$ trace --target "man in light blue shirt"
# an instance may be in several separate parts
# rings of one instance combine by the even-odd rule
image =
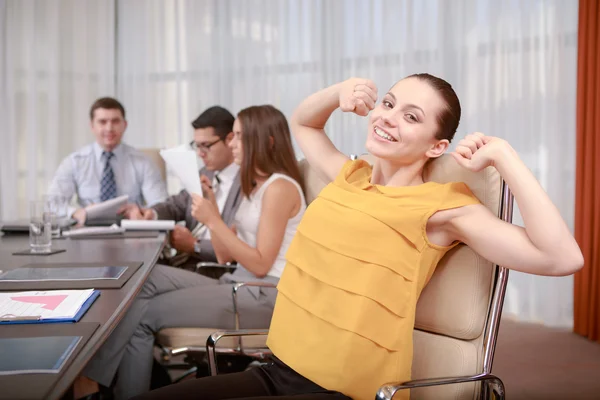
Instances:
[[[71,154],[61,162],[50,186],[49,193],[53,195],[59,195],[71,198],[76,194],[79,208],[72,210],[72,217],[82,224],[86,221],[86,213],[84,207],[124,195],[129,195],[128,203],[151,206],[166,199],[167,195],[166,187],[157,166],[141,152],[122,142],[122,138],[127,126],[124,107],[116,99],[105,97],[95,101],[90,110],[91,129],[96,139],[95,143],[86,146]]]

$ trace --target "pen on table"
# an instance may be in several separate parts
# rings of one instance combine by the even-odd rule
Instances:
[[[8,317],[4,316],[0,317],[0,322],[24,321],[38,321],[41,319],[41,315],[36,315],[38,316],[18,316]]]

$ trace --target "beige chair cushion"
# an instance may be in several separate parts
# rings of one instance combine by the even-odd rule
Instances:
[[[160,150],[156,148],[143,148],[139,150],[145,155],[150,158],[159,169],[162,178],[166,183],[166,176],[167,178],[166,170],[166,166],[164,160],[160,155]]]
[[[494,265],[478,255],[466,246],[460,246],[447,254],[441,261],[434,275],[423,291],[418,304],[415,324],[416,328],[464,339],[474,339],[481,335],[485,326],[494,276]],[[473,173],[459,166],[450,155],[445,155],[427,165],[424,175],[425,180],[443,183],[454,181],[464,182],[485,206],[498,216],[500,200],[501,177],[495,168],[490,167],[478,173]]]
[[[461,339],[471,340],[480,336],[484,328],[490,301],[491,289],[494,269],[490,263],[477,255],[467,246],[459,245],[446,254],[439,264],[429,283],[425,286],[418,303],[415,324],[416,328]]]
[[[477,173],[471,172],[458,165],[452,156],[446,154],[432,161],[426,165],[424,172],[424,180],[442,183],[453,182],[465,182],[479,200],[495,214],[497,214],[500,201],[500,190],[501,178],[497,170],[493,167],[489,167]]]
[[[479,346],[477,342],[473,343],[469,341],[458,340],[439,335],[424,332],[416,330],[413,335],[414,343],[414,353],[422,356],[414,357],[412,368],[412,379],[439,378],[457,376],[466,376],[476,374],[478,367]],[[477,386],[473,383],[464,383],[462,384],[448,385],[411,390],[411,399],[473,399]]]
[[[164,328],[156,334],[156,340],[157,344],[170,348],[195,347],[205,348],[208,337],[212,334],[223,329],[217,328]],[[266,335],[264,336],[248,336],[243,339],[244,348],[266,348]],[[221,339],[217,343],[217,348],[237,348],[237,338],[231,337],[226,337]]]

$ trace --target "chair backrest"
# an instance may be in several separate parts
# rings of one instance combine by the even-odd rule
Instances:
[[[491,364],[506,282],[501,286],[498,281],[498,267],[478,255],[465,245],[459,245],[445,255],[422,293],[417,306],[414,336],[413,379],[417,379],[472,375],[482,372],[491,372]],[[472,173],[459,166],[450,155],[444,155],[425,166],[424,180],[442,183],[456,181],[466,183],[479,200],[495,214],[500,217],[502,206],[512,206],[503,203],[501,197],[502,179],[495,168],[488,168],[478,173]],[[444,399],[472,399],[477,397],[477,384],[463,384],[411,390],[411,398]],[[316,172],[309,167],[305,159],[301,163],[307,190],[307,201],[312,201],[325,185]],[[373,158],[367,155],[361,157],[372,164]],[[502,279],[507,280],[507,271],[503,271]]]
[[[143,148],[139,150],[152,160],[159,169],[162,178],[165,183],[167,178],[166,165],[164,159],[160,155],[160,149],[156,148]]]
[[[430,281],[423,291],[418,303],[415,324],[413,370],[413,379],[452,376],[467,376],[490,371],[506,282],[501,286],[498,278],[507,279],[507,270],[501,276],[499,268],[464,245],[460,245],[449,252],[440,262]],[[445,155],[430,163],[424,171],[424,180],[443,183],[453,181],[463,181],[486,207],[501,218],[505,207],[512,209],[512,198],[502,196],[503,182],[497,170],[491,166],[477,173],[473,173],[459,166],[451,156]],[[477,397],[478,384],[463,384],[412,390],[412,398],[453,399],[472,399]],[[499,291],[495,297],[493,291]]]
[[[310,204],[317,196],[320,192],[326,185],[317,172],[311,167],[306,159],[299,160],[299,168],[304,180],[305,188],[305,197],[307,204]]]

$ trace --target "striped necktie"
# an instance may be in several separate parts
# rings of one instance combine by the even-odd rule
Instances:
[[[218,195],[218,193],[220,188],[221,180],[219,177],[219,172],[216,172],[213,178],[212,185],[212,189],[216,198]]]
[[[116,184],[113,170],[110,164],[111,157],[114,157],[114,153],[110,152],[103,151],[102,158],[105,162],[104,166],[101,180],[100,197],[101,201],[105,201],[116,197]]]

